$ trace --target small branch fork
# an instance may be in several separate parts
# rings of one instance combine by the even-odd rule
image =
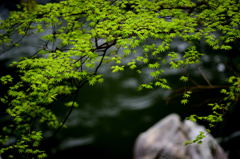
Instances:
[[[64,118],[61,124],[56,130],[52,136],[52,138],[56,136],[60,131],[63,127],[70,116],[73,110],[74,106],[74,105],[79,94],[80,90],[87,82],[87,80],[85,80],[81,82],[74,94],[73,101],[73,102],[68,112]],[[103,62],[105,55],[106,57],[107,51],[110,47],[111,47],[116,44],[116,40],[113,41],[109,43],[105,43],[97,47],[96,47],[95,51],[100,48],[104,48],[103,54],[100,61],[95,70],[93,74],[94,75],[96,75]]]

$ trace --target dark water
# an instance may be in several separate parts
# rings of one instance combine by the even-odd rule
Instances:
[[[128,71],[121,73],[111,73],[107,70],[101,70],[105,72],[105,82],[94,87],[86,86],[82,88],[78,97],[79,108],[74,109],[66,124],[68,127],[61,130],[56,137],[49,139],[48,137],[52,135],[54,131],[48,130],[45,134],[47,143],[42,146],[50,153],[49,159],[97,159],[132,159],[134,143],[139,134],[147,129],[167,115],[171,113],[179,113],[183,118],[193,113],[204,114],[208,113],[210,109],[206,105],[207,102],[221,99],[223,97],[217,92],[220,90],[199,90],[194,93],[189,104],[185,105],[180,105],[181,93],[179,93],[158,89],[149,91],[145,90],[140,92],[136,89],[138,85],[144,79],[134,72]],[[213,132],[216,137],[221,137],[222,144],[225,149],[230,152],[231,159],[237,159],[240,147],[240,140],[239,136],[240,125],[236,124],[239,120],[239,107],[235,106],[231,112],[227,114],[224,124],[218,126]],[[239,59],[235,58],[229,60],[219,54],[214,53],[204,57],[201,68],[211,81],[215,84],[221,84],[225,82],[224,80],[228,73],[226,62],[230,61],[239,67]],[[11,50],[5,54],[0,55],[1,63],[1,69],[0,76],[15,71],[5,67],[5,65],[17,57],[29,55],[29,52],[34,52],[35,48],[26,41],[22,49]],[[177,79],[182,75],[182,71],[178,72],[169,69],[165,76],[170,82],[172,87],[178,89],[187,88],[194,84],[186,84],[182,83]],[[63,104],[64,99],[60,99],[54,106],[54,110],[60,119],[64,118],[68,110]],[[198,67],[191,67],[191,76],[195,77],[195,82],[202,85],[208,85],[199,72]],[[14,9],[13,4],[8,1],[2,1],[3,3],[1,11],[2,15],[7,13],[9,9]],[[176,45],[181,46],[177,42]]]
[[[134,142],[139,134],[147,129],[167,115],[171,113],[179,113],[183,118],[193,113],[206,113],[210,110],[202,103],[203,99],[216,98],[216,90],[206,92],[206,90],[195,93],[192,97],[192,101],[187,105],[180,105],[181,94],[175,94],[172,92],[165,90],[159,89],[148,91],[137,91],[137,86],[141,78],[136,74],[128,70],[127,72],[115,74],[107,77],[104,83],[95,87],[84,87],[80,93],[79,98],[80,107],[74,110],[67,123],[68,128],[61,131],[53,144],[54,149],[51,158],[87,158],[91,159],[95,158],[106,159],[131,159],[133,155]],[[175,87],[185,87],[182,83],[177,80],[179,76],[175,74],[167,76]],[[65,109],[59,114],[64,114]]]
[[[168,94],[170,93],[159,90],[151,92],[146,91],[140,92],[136,90],[137,81],[136,77],[133,73],[130,72],[121,74],[116,78],[110,78],[105,81],[105,83],[94,88],[89,87],[85,87],[79,95],[79,99],[80,107],[72,113],[67,123],[68,128],[61,131],[58,137],[62,141],[56,145],[56,154],[51,158],[65,158],[71,154],[72,154],[71,158],[79,158],[73,154],[78,154],[82,157],[89,158],[115,159],[126,158],[132,158],[132,151],[134,146],[134,142],[137,136],[163,117],[172,112],[183,113],[183,109],[179,106],[168,104],[163,99],[163,93]]]

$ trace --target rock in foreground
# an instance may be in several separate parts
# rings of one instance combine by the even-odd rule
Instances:
[[[185,120],[182,122],[177,114],[173,114],[166,117],[162,120],[157,123],[139,136],[136,142],[134,153],[134,159],[227,159],[227,158],[224,152],[213,137],[210,134],[204,139],[202,144],[196,144],[196,143],[188,145],[184,145],[184,141],[194,139],[200,131],[206,131],[204,128],[191,121]]]

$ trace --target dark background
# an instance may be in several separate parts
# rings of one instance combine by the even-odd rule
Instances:
[[[68,128],[62,130],[53,138],[48,138],[55,132],[50,130],[46,130],[43,148],[51,155],[47,158],[56,159],[63,159],[67,158],[76,159],[82,158],[93,159],[97,158],[102,159],[132,159],[134,143],[139,134],[170,113],[178,113],[183,119],[193,113],[201,115],[209,113],[210,109],[206,103],[222,99],[222,95],[219,92],[220,89],[201,89],[194,91],[189,104],[185,105],[180,104],[182,92],[158,90],[152,91],[137,91],[136,88],[141,81],[142,77],[135,73],[128,71],[121,73],[109,74],[107,69],[101,69],[105,74],[106,79],[104,83],[95,87],[84,86],[78,97],[80,105],[79,108],[75,109],[71,115],[67,123]],[[203,45],[199,46],[203,51],[207,50],[208,55],[204,57],[201,64],[188,70],[197,83],[203,85],[207,85],[200,72],[195,68],[200,68],[208,77],[214,85],[221,85],[225,83],[226,78],[233,68],[239,69],[240,60],[238,56],[239,48],[237,43],[232,45],[236,47],[232,52],[231,56],[226,57],[224,52],[220,53],[212,50]],[[225,116],[224,122],[218,125],[212,132],[229,155],[230,159],[236,159],[240,158],[240,145],[239,102]],[[13,73],[13,75],[15,70],[7,68],[8,63],[16,59],[16,55],[20,57],[34,52],[34,47],[28,48],[32,40],[30,36],[24,45],[21,51],[14,49],[0,54],[0,76]],[[6,17],[10,10],[17,10],[16,5],[20,0],[0,0],[0,14],[2,19]],[[182,75],[182,71],[173,73],[166,73],[166,77],[173,88],[180,90],[187,85],[177,80]],[[66,99],[59,99],[53,109],[57,112],[59,118],[63,119],[68,110],[61,103]],[[47,0],[38,0],[38,3],[57,2],[57,0],[53,1]],[[1,94],[5,91],[2,87]],[[0,114],[4,111],[1,107]]]

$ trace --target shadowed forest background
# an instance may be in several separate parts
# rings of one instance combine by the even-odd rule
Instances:
[[[238,75],[240,70],[239,45],[239,38],[231,44],[233,48],[230,54],[226,56],[224,51],[214,50],[201,41],[195,45],[203,52],[208,52],[201,58],[201,62],[186,68],[176,70],[172,69],[166,69],[164,76],[168,81],[173,89],[169,90],[158,89],[152,90],[145,90],[137,91],[138,86],[144,79],[148,78],[147,75],[137,73],[128,68],[123,72],[115,72],[111,73],[111,69],[106,65],[101,66],[98,71],[104,74],[104,82],[94,86],[84,85],[79,92],[76,98],[79,106],[72,111],[66,123],[67,128],[63,128],[58,132],[43,127],[44,139],[40,147],[46,151],[49,159],[80,158],[92,159],[96,158],[105,159],[131,159],[133,154],[133,149],[135,141],[138,135],[166,116],[171,113],[178,113],[183,119],[193,114],[204,115],[211,113],[211,108],[206,104],[217,101],[221,101],[225,96],[219,91],[227,86],[226,81],[231,74]],[[232,108],[224,114],[224,121],[216,124],[211,133],[229,155],[229,159],[236,159],[240,158],[240,132],[239,99]],[[13,61],[23,57],[28,57],[34,54],[41,45],[42,41],[38,40],[37,36],[41,36],[41,32],[37,35],[32,35],[24,39],[20,47],[7,49],[2,48],[0,54],[0,76],[11,74],[15,74],[16,70],[7,66]],[[60,121],[64,120],[69,108],[65,107],[63,103],[73,98],[72,96],[62,97],[53,102],[52,111],[55,112]],[[19,10],[16,6],[19,2],[18,0],[13,1],[1,0],[0,11],[0,18],[4,19],[9,16],[10,11]],[[181,52],[189,45],[179,39],[175,39],[172,43],[173,50]],[[182,96],[186,88],[191,89],[192,93],[188,104],[181,104]],[[2,103],[0,110],[0,127],[7,125],[8,122],[5,117],[5,108]],[[191,80],[187,83],[179,81],[179,77],[186,74],[186,72],[190,72]],[[37,0],[38,3],[42,4],[59,2],[57,0],[53,1],[47,0]],[[5,86],[1,86],[1,94],[6,93],[8,88]],[[208,127],[208,123],[204,121],[199,121],[199,123]],[[153,42],[150,39],[147,43]]]

